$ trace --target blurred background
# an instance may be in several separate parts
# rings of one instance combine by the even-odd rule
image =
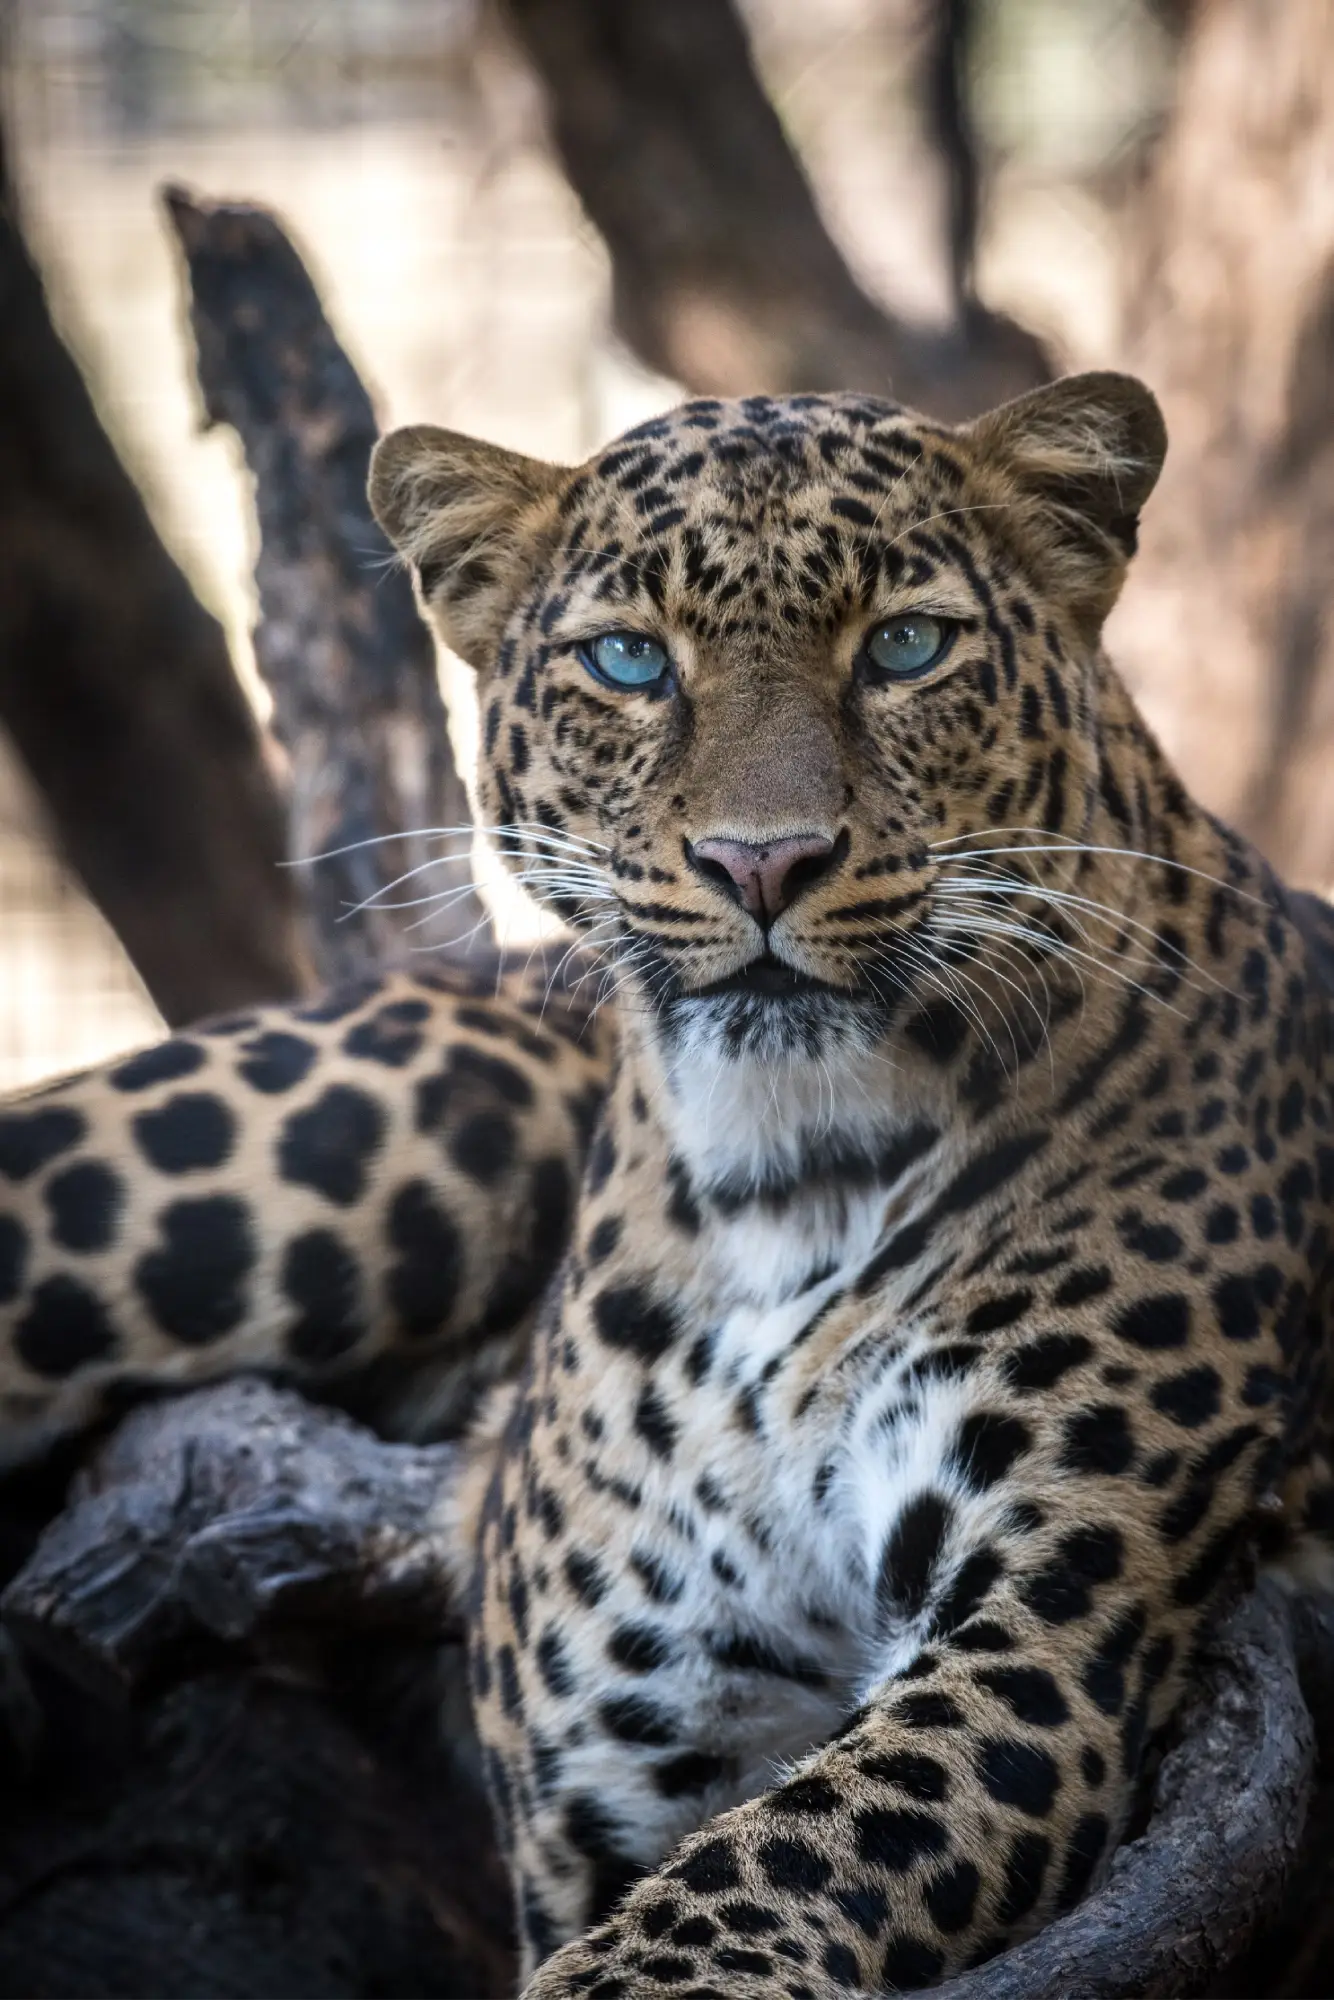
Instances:
[[[158,197],[162,185],[267,205],[291,232],[382,422],[430,420],[566,460],[695,388],[888,387],[944,416],[959,416],[1054,372],[1110,364],[1142,372],[1165,402],[1174,449],[1108,642],[1192,786],[1306,884],[1334,881],[1334,8],[1323,0],[686,0],[0,0],[8,267],[0,255],[0,1089],[16,1088],[151,1037],[167,1018],[295,986],[311,975],[277,863],[292,769],[254,653],[255,490],[234,430],[202,423],[182,258]],[[77,520],[93,486],[112,507],[117,457],[148,507],[139,551],[157,588],[180,565],[182,650],[203,645],[211,612],[226,645],[178,672],[161,641],[117,642],[119,607],[66,629],[81,582]],[[44,375],[33,353],[60,338],[93,405],[73,443],[37,407],[43,394],[72,407],[74,377]],[[231,764],[174,790],[138,752],[141,726],[187,771],[227,736]],[[468,675],[441,665],[459,768],[474,754]],[[29,284],[24,352],[13,362],[18,267],[40,271],[52,327]],[[531,920],[500,892],[497,928],[522,937]],[[232,669],[245,695],[245,722],[216,681]],[[254,861],[247,886],[215,844]]]

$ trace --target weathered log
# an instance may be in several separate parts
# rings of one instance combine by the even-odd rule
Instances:
[[[506,0],[505,15],[546,88],[555,145],[573,187],[607,244],[612,266],[613,314],[617,331],[649,365],[705,393],[852,389],[891,394],[944,419],[963,418],[1047,379],[1051,369],[1039,341],[1009,320],[971,302],[944,331],[914,328],[885,312],[862,290],[824,227],[814,197],[754,68],[740,16],[727,0]]]
[[[52,323],[40,274],[24,240],[0,130],[0,718],[46,803],[60,850],[117,933],[168,1023],[296,993],[303,983],[291,880],[282,873],[281,809],[253,714],[234,673],[223,633],[166,549],[101,423],[80,372]]]
[[[99,1454],[3,1601],[7,1622],[32,1645],[94,1685],[156,1682],[187,1640],[210,1635],[307,1674],[379,1633],[407,1650],[440,1644],[454,1628],[440,1514],[457,1462],[453,1448],[386,1446],[347,1420],[259,1382],[238,1382],[138,1410]],[[1106,1886],[1031,1942],[942,1988],[949,2000],[1116,2000],[1123,1994],[1184,1995],[1229,1990],[1218,1982],[1280,1905],[1285,1879],[1299,1852],[1313,1787],[1317,1731],[1299,1682],[1304,1675],[1325,1742],[1334,1749],[1334,1615],[1263,1581],[1220,1625],[1202,1656],[1198,1688],[1156,1781],[1147,1829],[1116,1856]]]
[[[290,764],[289,851],[294,860],[334,854],[305,873],[311,954],[325,982],[399,959],[415,944],[458,945],[487,933],[487,917],[471,880],[468,797],[454,763],[431,638],[416,609],[410,582],[366,504],[366,475],[377,426],[371,399],[331,327],[299,253],[277,217],[255,205],[200,202],[176,187],[162,196],[187,269],[198,375],[207,422],[235,427],[254,478],[258,523],[256,661],[274,701],[272,726]],[[425,930],[411,935],[391,885],[416,870],[401,898],[450,891]]]
[[[458,1446],[389,1444],[343,1415],[259,1380],[243,1378],[133,1411],[75,1481],[69,1500],[3,1598],[5,1624],[22,1642],[96,1688],[127,1692],[172,1649],[201,1634],[250,1643],[302,1624],[347,1630],[387,1624],[439,1641],[458,1629],[444,1562],[440,1511],[458,1466]]]

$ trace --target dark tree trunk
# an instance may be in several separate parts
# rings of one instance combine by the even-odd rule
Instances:
[[[409,578],[369,510],[365,483],[377,426],[369,395],[326,318],[310,275],[278,219],[257,205],[196,202],[179,189],[165,192],[166,210],[185,257],[202,400],[209,422],[234,425],[254,477],[260,541],[256,572],[260,614],[254,637],[256,661],[274,697],[273,728],[290,764],[288,849],[293,859],[332,856],[302,872],[308,913],[307,944],[322,979],[330,982],[400,958],[412,947],[489,942],[488,918],[471,880],[468,796],[455,767],[430,635],[417,610]],[[424,896],[447,894],[420,931],[409,931]]]
[[[1046,379],[1050,369],[1039,343],[1015,324],[964,299],[954,326],[939,334],[911,328],[882,310],[860,288],[824,227],[814,197],[755,71],[742,22],[730,0],[505,0],[504,14],[545,85],[555,145],[574,189],[606,241],[612,262],[614,319],[618,332],[648,364],[702,393],[858,389],[895,397],[945,419],[962,418]],[[937,124],[958,112],[954,20],[949,21],[931,85]],[[951,204],[955,229],[971,230],[975,182],[960,151]]]
[[[291,996],[302,984],[291,881],[281,872],[283,814],[264,756],[261,735],[232,667],[221,628],[203,608],[162,542],[100,422],[79,372],[51,322],[40,277],[23,239],[0,134],[0,717],[49,809],[61,850],[117,933],[166,1019],[173,1024],[255,1000]]]
[[[1334,882],[1334,200],[1334,5],[1331,0],[1217,0],[1185,11],[1177,100],[1136,214],[1129,249],[1126,362],[1144,375],[1162,399],[1172,441],[1162,483],[1145,514],[1142,546],[1112,633],[1113,649],[1198,795],[1245,830],[1278,865],[1300,881],[1327,888]]]

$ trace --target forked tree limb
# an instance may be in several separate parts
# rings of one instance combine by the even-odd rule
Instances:
[[[282,811],[254,717],[234,672],[223,633],[166,549],[99,419],[80,372],[52,322],[40,274],[24,238],[0,130],[0,717],[46,805],[60,849],[110,923],[169,1023],[298,992],[303,982],[291,880],[282,873]]]
[[[971,302],[940,332],[911,327],[880,308],[861,288],[826,229],[809,185],[757,74],[741,19],[729,0],[507,0],[503,14],[544,84],[555,145],[569,180],[610,251],[615,329],[644,361],[696,391],[726,395],[857,389],[896,397],[945,420],[964,418],[1048,379],[1051,366],[1039,341],[1014,323]]]
[[[193,1636],[223,1638],[271,1660],[303,1662],[356,1645],[367,1633],[393,1631],[399,1644],[439,1643],[457,1628],[445,1566],[441,1509],[459,1465],[453,1448],[386,1445],[344,1418],[262,1383],[246,1380],[138,1410],[103,1449],[3,1601],[7,1621],[26,1641],[94,1685],[131,1688],[161,1674],[163,1657]],[[1116,1855],[1106,1886],[1029,1942],[940,1989],[947,2000],[1121,2000],[1121,1996],[1205,1994],[1280,1904],[1285,1879],[1299,1851],[1314,1783],[1317,1732],[1300,1681],[1310,1688],[1323,1735],[1333,1734],[1329,1690],[1334,1684],[1334,1623],[1327,1606],[1289,1597],[1267,1580],[1240,1601],[1210,1639],[1179,1739],[1159,1770],[1148,1829]]]
[[[377,427],[370,396],[332,328],[299,253],[277,217],[255,204],[206,202],[169,187],[162,198],[186,265],[199,382],[207,421],[235,427],[254,478],[258,522],[256,662],[274,700],[272,726],[290,761],[289,850],[294,860],[349,849],[304,871],[310,947],[322,980],[332,981],[399,958],[415,943],[443,946],[486,937],[488,919],[471,880],[468,797],[454,763],[430,635],[417,611],[411,586],[365,500],[366,474]],[[394,909],[392,901],[451,891],[422,932],[407,933],[420,908]],[[413,869],[426,870],[396,890],[390,885]]]

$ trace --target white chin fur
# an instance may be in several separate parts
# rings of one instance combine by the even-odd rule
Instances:
[[[849,1146],[881,1140],[912,1118],[914,1108],[901,1102],[896,1067],[882,1051],[867,1047],[866,1029],[852,1018],[841,1031],[832,1029],[817,1054],[792,1049],[771,1055],[748,1047],[735,1056],[724,1051],[719,1033],[701,1007],[699,1020],[689,1020],[681,1043],[666,1060],[668,1079],[658,1105],[676,1148],[701,1180],[755,1179],[798,1171],[813,1143],[847,1141]]]

